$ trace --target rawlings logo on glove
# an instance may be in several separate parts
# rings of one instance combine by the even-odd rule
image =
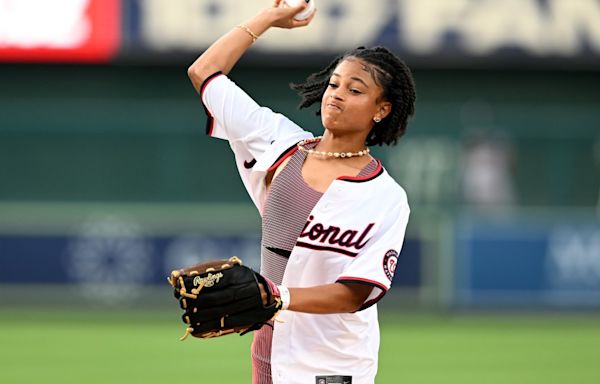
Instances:
[[[186,268],[173,271],[168,280],[174,290],[174,294],[184,312],[182,319],[187,325],[186,333],[181,339],[182,341],[190,335],[200,338],[212,338],[234,333],[244,334],[259,329],[275,317],[282,308],[279,290],[273,282],[247,267],[243,266],[241,260],[234,256],[227,260],[219,260],[202,263]]]
[[[196,286],[202,285],[207,287],[211,287],[219,282],[219,279],[223,277],[222,273],[213,274],[209,273],[208,276],[203,278],[199,276],[196,276],[193,281],[194,286],[198,287]]]

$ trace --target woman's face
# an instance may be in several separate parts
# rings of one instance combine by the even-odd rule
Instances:
[[[323,126],[334,134],[353,133],[363,133],[366,137],[374,125],[373,117],[378,117],[382,119],[391,111],[391,104],[382,98],[382,88],[376,84],[369,68],[366,63],[359,59],[351,57],[342,61],[334,70],[322,99],[321,108],[321,117]]]

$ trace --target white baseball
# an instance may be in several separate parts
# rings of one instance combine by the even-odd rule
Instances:
[[[315,1],[313,0],[308,0],[308,5],[306,9],[300,12],[294,16],[294,19],[299,20],[304,20],[311,16],[314,13],[315,9]],[[305,0],[284,0],[285,4],[290,7],[295,7],[300,5],[305,2],[307,1]]]

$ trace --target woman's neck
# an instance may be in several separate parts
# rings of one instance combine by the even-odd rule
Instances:
[[[367,138],[362,135],[351,135],[353,134],[338,135],[326,130],[320,141],[315,148],[320,151],[331,152],[357,152],[365,149],[366,147],[365,142]]]

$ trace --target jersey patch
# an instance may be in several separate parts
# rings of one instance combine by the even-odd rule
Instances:
[[[334,375],[330,376],[316,376],[316,384],[352,384],[352,376],[349,376]]]
[[[396,268],[398,257],[398,252],[392,249],[391,249],[386,252],[386,253],[383,260],[383,267],[385,274],[388,278],[391,282]]]

